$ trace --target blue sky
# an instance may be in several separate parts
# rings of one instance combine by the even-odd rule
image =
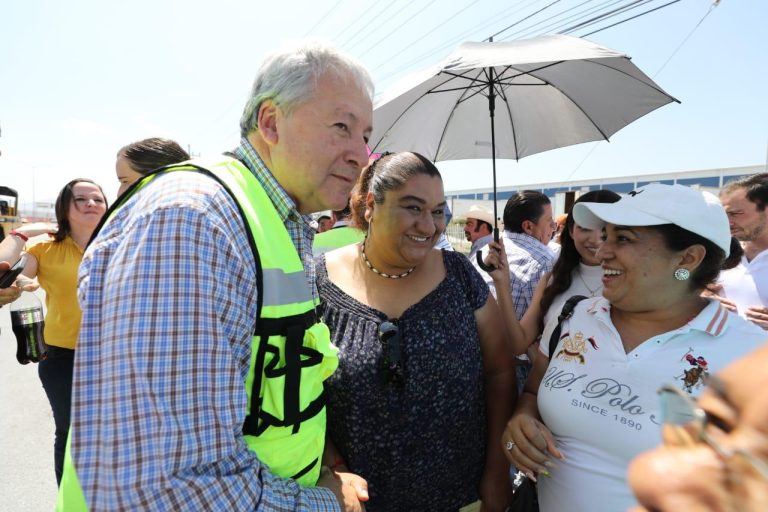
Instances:
[[[230,149],[237,142],[239,114],[261,58],[283,40],[307,36],[329,39],[361,59],[371,69],[379,92],[407,73],[429,66],[449,53],[461,40],[480,40],[554,0],[349,0],[264,2],[225,0],[213,2],[166,0],[96,0],[6,2],[0,12],[0,183],[19,189],[23,201],[51,201],[63,183],[79,175],[97,180],[112,199],[118,186],[114,174],[114,153],[124,144],[150,136],[172,137],[197,154],[207,155]],[[631,56],[636,64],[683,104],[665,106],[617,133],[610,142],[592,143],[499,163],[499,185],[518,184],[760,164],[765,164],[768,139],[768,95],[766,91],[768,0],[722,0],[681,48],[681,43],[712,6],[712,0],[683,0],[656,12],[590,36],[590,40]],[[490,161],[463,161],[440,164],[448,191],[490,185]],[[561,0],[544,11],[552,15],[583,4],[585,0]],[[539,25],[526,33],[539,33],[547,27]],[[595,9],[610,2],[594,0]],[[677,54],[661,68],[679,46]]]

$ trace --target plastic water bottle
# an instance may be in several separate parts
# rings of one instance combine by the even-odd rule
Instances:
[[[32,292],[23,292],[20,298],[13,302],[10,307],[12,328],[17,341],[17,349],[16,358],[21,365],[44,360],[47,354],[47,347],[45,343],[43,334],[44,328],[44,319],[41,301]]]

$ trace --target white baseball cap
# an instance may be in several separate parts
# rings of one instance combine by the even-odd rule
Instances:
[[[727,257],[730,252],[731,235],[727,216],[720,202],[709,200],[700,191],[681,185],[649,184],[632,191],[615,203],[575,203],[573,210],[574,220],[579,225],[589,229],[600,229],[607,223],[624,226],[650,226],[666,224],[672,224],[699,235],[712,242],[725,251]]]
[[[464,216],[466,218],[471,218],[486,222],[493,227],[494,225],[494,218],[492,213],[484,208],[478,205],[472,205],[469,210]]]

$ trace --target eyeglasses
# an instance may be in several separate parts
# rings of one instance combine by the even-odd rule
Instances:
[[[389,321],[385,321],[380,324],[378,332],[378,336],[383,348],[384,357],[382,371],[382,378],[384,383],[393,383],[401,387],[404,385],[404,370],[402,364],[402,338],[398,326],[393,322]]]
[[[665,385],[658,390],[660,398],[661,419],[663,424],[682,428],[694,437],[694,441],[705,443],[717,453],[722,459],[729,459],[735,457],[741,457],[764,478],[768,480],[768,464],[745,450],[724,448],[708,434],[706,428],[711,419],[705,410],[698,406],[696,402],[686,393],[675,386]],[[710,378],[710,383],[714,380]]]

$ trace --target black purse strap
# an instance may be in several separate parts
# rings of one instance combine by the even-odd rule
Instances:
[[[548,353],[551,360],[553,353],[557,346],[562,330],[562,323],[571,317],[577,304],[588,297],[580,295],[574,295],[567,299],[563,306],[561,312],[557,318],[558,322],[549,339],[549,349]]]

